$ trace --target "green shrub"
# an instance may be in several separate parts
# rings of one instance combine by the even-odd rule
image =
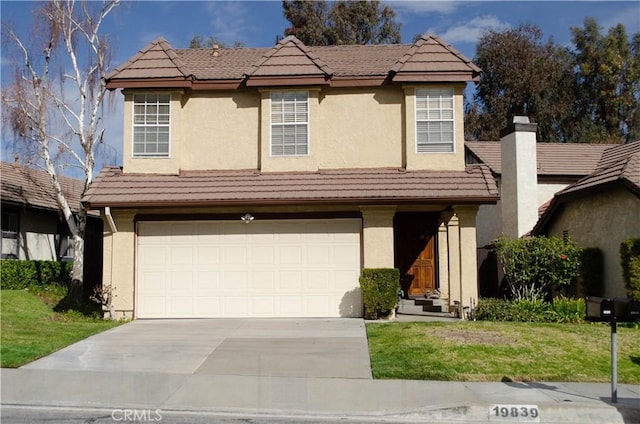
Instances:
[[[582,283],[583,292],[581,297],[594,296],[603,296],[604,292],[604,259],[602,250],[597,247],[590,247],[582,250],[580,262],[579,275],[580,280]]]
[[[584,299],[574,299],[559,297],[550,302],[545,302],[540,299],[524,299],[511,301],[501,299],[485,298],[481,298],[478,303],[475,314],[476,320],[495,321],[535,322],[540,323],[552,322],[555,323],[579,323],[584,322],[585,312],[585,303]]]
[[[640,239],[635,239],[627,239],[622,242],[620,248],[620,255],[624,281],[627,292],[627,296],[640,301]]]
[[[570,240],[565,240],[555,237],[534,237],[511,240],[503,238],[497,239],[494,243],[494,249],[501,264],[512,296],[517,300],[525,299],[534,300],[541,298],[554,286],[559,288],[568,287],[578,274],[581,249]]]
[[[548,312],[549,318],[551,322],[566,323],[579,323],[583,322],[586,314],[586,303],[584,298],[572,299],[571,298],[559,297],[560,298],[555,298],[551,304],[551,311]]]
[[[366,319],[376,319],[388,317],[397,305],[398,295],[400,288],[399,280],[400,276],[399,270],[388,268],[370,269],[364,268],[359,279],[360,285],[362,292]]]
[[[70,276],[73,264],[69,262],[18,260],[2,260],[0,263],[0,287],[3,289],[22,289],[34,287],[45,287],[53,285],[58,285],[68,287],[71,280]]]

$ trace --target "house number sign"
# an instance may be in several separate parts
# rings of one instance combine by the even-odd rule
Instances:
[[[502,404],[493,404],[489,410],[489,422],[540,422],[540,412],[537,405],[524,405]]]

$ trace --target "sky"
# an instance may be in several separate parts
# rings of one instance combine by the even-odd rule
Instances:
[[[571,26],[582,27],[586,17],[593,17],[605,31],[618,23],[624,24],[628,34],[640,32],[640,1],[464,1],[408,1],[388,0],[383,2],[395,10],[398,22],[402,23],[402,41],[409,44],[416,34],[431,33],[439,36],[469,58],[474,58],[476,43],[484,31],[514,28],[523,23],[535,24],[541,29],[545,38],[552,37],[556,43],[571,47]],[[156,38],[162,36],[175,48],[186,48],[194,35],[213,36],[230,45],[238,41],[249,47],[272,47],[289,23],[282,15],[281,1],[124,1],[107,19],[102,31],[108,35],[114,49],[112,67],[118,66]],[[111,153],[100,159],[99,166],[109,164],[120,165],[122,161],[122,96],[116,93],[111,100],[112,106],[105,117],[106,137],[112,146]],[[9,23],[19,32],[29,34],[31,11],[37,4],[30,1],[10,1],[0,0],[0,15],[3,25]],[[0,68],[3,86],[11,75],[3,57]],[[3,140],[2,160],[13,157]]]

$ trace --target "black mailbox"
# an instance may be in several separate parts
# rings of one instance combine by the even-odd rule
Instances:
[[[592,296],[586,298],[586,319],[592,321],[612,321],[614,317],[614,303],[611,299],[599,297]]]
[[[631,322],[640,321],[640,302],[636,300],[627,298],[613,298],[614,314],[617,321],[622,322]]]

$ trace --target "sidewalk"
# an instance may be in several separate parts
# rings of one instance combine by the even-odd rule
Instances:
[[[144,372],[113,372],[22,369],[1,369],[2,405],[47,406],[93,408],[130,408],[173,411],[250,414],[265,414],[270,416],[339,417],[349,420],[380,420],[390,422],[468,423],[505,422],[578,423],[640,423],[640,386],[618,385],[618,403],[611,404],[611,384],[554,383],[476,383],[394,380],[241,376]],[[496,405],[507,406],[510,414],[515,406],[529,406],[526,416],[502,418]],[[533,407],[537,407],[538,417],[528,415]]]

